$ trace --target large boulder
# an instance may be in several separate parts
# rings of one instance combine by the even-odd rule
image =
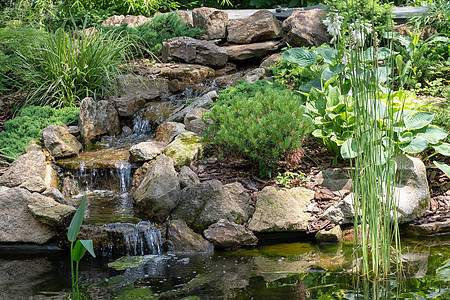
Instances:
[[[202,65],[194,64],[187,64],[183,63],[177,64],[169,64],[171,63],[163,64],[159,63],[154,65],[144,66],[147,73],[153,74],[157,74],[158,77],[168,80],[168,87],[170,91],[174,93],[178,92],[183,91],[188,87],[198,84],[202,84],[206,81],[215,77],[215,71],[210,67]]]
[[[202,29],[206,31],[205,33],[201,35],[201,38],[208,40],[221,39],[226,37],[226,31],[228,23],[228,14],[224,11],[213,8],[205,7],[196,8],[192,11],[193,25],[198,28]]]
[[[36,220],[30,212],[27,205],[32,196],[30,192],[24,189],[18,188],[12,188],[0,187],[0,242],[25,242],[43,244],[51,240],[56,234],[56,233],[50,226],[43,224]]]
[[[250,16],[242,19],[234,19],[230,21],[227,28],[228,32],[227,41],[233,43],[242,44],[246,44],[268,40],[275,39],[281,36],[281,22],[277,20],[275,16],[268,10],[260,10]]]
[[[33,216],[40,222],[47,225],[54,227],[63,226],[68,225],[76,210],[74,207],[62,204],[49,197],[44,196],[38,193],[33,193],[31,197],[28,202],[28,208]]]
[[[341,195],[351,190],[352,182],[349,169],[333,168],[329,168],[319,172],[315,178],[315,182],[323,187],[328,189]]]
[[[102,100],[96,102],[92,97],[87,97],[81,101],[79,117],[79,126],[81,130],[81,136],[84,146],[94,142],[99,137],[106,134],[106,135],[113,136],[120,133],[120,125],[118,113],[111,102]]]
[[[164,153],[169,157],[173,159],[175,168],[178,170],[185,165],[189,166],[199,159],[202,154],[204,146],[201,142],[201,137],[190,131],[186,131],[177,135],[175,139],[164,149]]]
[[[162,154],[151,164],[142,180],[134,191],[133,193],[133,197],[136,202],[136,205],[141,214],[145,215],[158,222],[164,222],[169,215],[169,213],[178,205],[180,194],[180,186],[177,173],[174,168],[174,164],[172,159]]]
[[[180,200],[179,204],[172,213],[172,217],[184,220],[190,226],[194,229],[200,232],[204,230],[212,224],[217,222],[222,219],[226,219],[237,224],[241,224],[246,223],[253,211],[250,197],[240,183],[235,183],[223,185],[217,180],[212,180],[201,183],[190,185],[181,191]]]
[[[267,186],[259,193],[254,214],[247,228],[254,232],[267,232],[290,231],[306,231],[311,214],[304,211],[311,202],[314,197],[314,191],[300,187],[290,189]]]
[[[0,186],[15,187],[19,185],[36,176],[37,176],[45,180],[46,170],[46,159],[44,153],[41,151],[31,151],[18,157],[12,164],[8,169],[0,178]]]
[[[354,197],[353,193],[349,194],[341,201],[336,202],[330,206],[322,213],[321,218],[329,221],[334,224],[342,225],[349,224],[353,224],[354,214],[355,210],[354,209]]]
[[[227,52],[224,48],[220,47],[209,41],[199,40],[188,37],[175,37],[163,42],[162,53],[162,60],[165,62],[175,59],[179,59],[185,62],[205,65],[218,66],[224,66],[228,60],[228,56]]]
[[[172,114],[166,119],[166,122],[184,122],[184,120],[188,112],[195,108],[199,107],[202,108],[209,109],[213,100],[217,97],[217,93],[216,91],[212,91],[196,99],[192,99],[192,101],[190,101],[189,105],[177,111],[176,111]]]
[[[31,192],[36,192],[40,193],[44,191],[45,191],[46,187],[45,181],[40,177],[38,176],[34,176],[29,179],[21,184],[21,185],[18,186],[21,188],[23,188]]]
[[[322,22],[322,20],[327,13],[321,9],[311,9],[302,11],[298,10],[293,12],[282,24],[282,33],[284,41],[292,47],[304,47],[319,46],[330,41],[330,37],[327,32],[325,27]]]
[[[232,45],[223,47],[226,51],[230,60],[234,60],[238,61],[245,60],[253,58],[263,57],[271,52],[275,52],[281,48],[285,45],[282,41],[278,40],[271,40],[273,41],[268,41],[249,44],[243,45]]]
[[[172,220],[168,227],[167,236],[167,240],[168,248],[169,252],[180,253],[212,253],[214,249],[213,244],[206,240],[199,234],[192,231],[183,220]]]
[[[47,149],[53,157],[58,158],[73,156],[79,154],[82,148],[82,144],[77,140],[75,136],[71,135],[64,127],[55,125],[51,125],[43,129],[41,133],[44,144]]]
[[[207,240],[212,242],[216,247],[221,248],[238,248],[252,246],[256,246],[258,241],[255,235],[250,231],[245,228],[245,226],[234,223],[224,219],[222,219],[208,227],[208,229],[204,231],[204,235]]]
[[[121,94],[128,95],[139,95],[146,101],[154,99],[168,94],[168,81],[163,78],[142,76],[130,74],[126,74],[118,77],[117,81],[119,90]],[[139,99],[123,97],[121,98],[113,98],[113,99],[122,112],[126,107],[130,108],[134,108],[133,105],[138,106],[136,105],[142,102],[137,100]]]
[[[323,229],[318,231],[315,236],[317,241],[323,243],[338,243],[342,241],[343,239],[343,234],[341,229],[339,225],[338,225],[333,227],[333,228],[329,230],[325,230]]]
[[[155,141],[149,141],[147,142],[143,142],[135,145],[130,148],[130,157],[132,161],[138,162],[147,161],[151,160],[155,158],[160,154],[161,154],[167,144]]]
[[[167,122],[157,127],[155,140],[163,143],[167,144],[171,143],[176,136],[181,133],[186,131],[185,126],[184,124],[175,122]]]
[[[398,195],[398,223],[406,223],[411,221],[418,217],[422,216],[430,206],[430,197],[425,166],[421,159],[401,154],[396,157],[397,170],[396,171],[396,178],[400,178],[393,191],[394,195]]]
[[[114,104],[114,105],[120,117],[131,117],[145,105],[146,101],[143,95],[139,94],[128,94],[124,95],[118,96],[113,96],[108,99]]]

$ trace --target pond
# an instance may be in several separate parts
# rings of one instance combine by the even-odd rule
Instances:
[[[96,258],[83,258],[80,267],[84,299],[284,299],[450,299],[450,234],[418,239],[403,239],[403,258],[405,262],[402,276],[378,283],[363,281],[352,275],[352,244],[318,244],[301,242],[259,246],[253,249],[226,251],[217,251],[213,254],[177,255],[165,254],[161,255],[127,256],[117,260],[107,256],[100,256]],[[58,248],[29,246],[16,247],[3,245],[0,249],[0,299],[63,299],[70,294],[70,276],[69,253]]]

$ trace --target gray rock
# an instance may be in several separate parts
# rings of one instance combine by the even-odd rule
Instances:
[[[167,122],[157,127],[155,140],[163,143],[168,144],[173,141],[174,138],[179,134],[186,131],[185,126],[185,125],[180,123],[174,122]]]
[[[194,162],[200,158],[203,152],[204,146],[201,142],[201,138],[194,133],[189,131],[185,131],[177,135],[173,141],[168,145],[164,149],[164,154],[173,159],[174,165],[177,170],[181,169],[182,166],[191,166]]]
[[[169,252],[180,253],[211,253],[215,250],[213,244],[204,239],[201,235],[192,231],[183,220],[172,220],[169,225],[167,235],[168,233],[167,240],[168,248]]]
[[[55,125],[51,125],[42,130],[41,134],[45,146],[52,156],[56,158],[68,157],[76,155],[80,152],[82,148],[82,144],[78,141],[76,137],[70,134],[64,127]]]
[[[18,157],[12,164],[9,168],[0,178],[0,186],[15,187],[36,176],[38,176],[45,180],[46,168],[46,159],[44,153],[41,151],[31,151]]]
[[[290,189],[267,186],[259,193],[256,205],[255,211],[249,224],[248,229],[254,232],[266,232],[289,231],[306,231],[311,214],[304,211],[314,197],[314,191],[299,187]]]
[[[336,192],[343,194],[346,192],[351,191],[352,181],[350,175],[350,170],[346,169],[334,168],[329,168],[319,172],[319,173],[315,178],[315,182],[323,187],[327,188],[331,191]]]
[[[154,99],[168,94],[169,87],[168,86],[168,80],[164,78],[159,78],[147,77],[131,74],[128,74],[118,77],[117,81],[119,90],[122,94],[127,95],[119,98],[113,98],[114,101],[119,110],[123,113],[126,109],[135,110],[137,111],[136,107],[143,101],[138,98],[134,98],[130,96],[141,96],[146,101]],[[131,115],[133,114],[127,111],[127,115]]]
[[[36,192],[40,193],[44,191],[46,188],[45,182],[44,181],[41,177],[37,176],[34,176],[29,179],[21,184],[21,185],[18,186],[21,188],[23,188],[31,192]]]
[[[335,203],[326,209],[322,214],[321,218],[329,221],[335,224],[343,225],[348,224],[353,224],[354,214],[355,210],[354,209],[354,194],[350,193],[341,201]]]
[[[21,154],[25,154],[32,151],[43,151],[43,147],[40,145],[39,145],[37,141],[33,140],[29,141],[25,147],[24,146],[23,153]]]
[[[169,213],[178,205],[180,194],[180,185],[177,175],[178,175],[174,168],[174,164],[172,159],[162,154],[151,164],[144,177],[133,193],[133,197],[136,201],[136,205],[140,212],[145,215],[158,222],[164,222],[169,215]]]
[[[256,246],[258,241],[255,235],[250,231],[245,228],[245,226],[234,223],[224,219],[222,219],[208,227],[203,233],[206,239],[213,243],[216,247],[221,248],[238,248],[252,246]]]
[[[79,117],[79,125],[81,132],[81,136],[84,146],[94,142],[99,137],[104,135],[114,136],[120,134],[120,124],[117,111],[111,102],[102,100],[95,102],[92,98],[88,97],[81,101]]]
[[[112,26],[116,27],[124,25],[126,25],[129,27],[135,27],[144,24],[152,19],[150,17],[148,18],[141,15],[137,16],[131,15],[115,15],[110,17],[102,22],[102,26]]]
[[[74,207],[66,205],[61,204],[49,197],[47,197],[37,193],[33,193],[28,202],[28,208],[33,216],[40,222],[47,225],[55,227],[68,225],[76,210]]]
[[[181,188],[182,189],[193,184],[197,184],[201,182],[200,181],[197,175],[191,168],[187,166],[183,166],[180,171],[179,175],[179,179]]]
[[[256,68],[246,73],[242,78],[244,80],[249,83],[253,83],[263,78],[264,78],[266,71],[264,68]]]
[[[230,20],[227,30],[228,30],[228,36],[227,38],[228,42],[240,44],[246,44],[279,38],[281,34],[281,24],[271,12],[267,10],[260,10],[250,16],[242,19]]]
[[[142,95],[127,94],[119,97],[115,96],[114,97],[110,97],[109,100],[114,103],[114,107],[115,107],[120,117],[131,117],[145,105],[146,101]]]
[[[151,160],[155,158],[160,154],[161,154],[167,144],[155,141],[150,141],[148,142],[143,142],[133,146],[130,149],[131,160],[136,162],[147,161]]]
[[[423,216],[430,206],[430,197],[426,173],[426,169],[424,163],[418,158],[412,157],[405,155],[397,155],[396,160],[397,167],[396,174],[397,182],[393,192],[395,196],[398,195],[398,223],[406,223],[411,221],[418,217]]]
[[[8,188],[4,187],[0,189],[0,242],[10,242],[15,243],[19,242],[43,244],[52,239],[57,233],[49,226],[38,222],[32,215],[27,207],[28,201],[31,197],[31,193],[25,189],[17,188]]]
[[[316,234],[315,236],[317,241],[323,243],[338,243],[342,241],[343,237],[342,231],[339,225],[336,226],[329,230],[319,230]]]
[[[188,111],[184,119],[184,124],[186,125],[186,129],[189,131],[193,132],[200,136],[202,136],[206,130],[208,126],[212,124],[212,120],[206,120],[206,124],[203,120],[203,117],[210,112],[210,110],[200,107],[196,107]]]
[[[204,230],[212,224],[217,222],[222,219],[226,219],[237,224],[243,224],[248,220],[252,212],[251,202],[251,198],[245,191],[241,184],[237,183],[229,184],[224,186],[217,180],[213,180],[188,186],[181,191],[180,202],[171,215],[175,218],[182,219],[195,230],[199,232]]]
[[[64,196],[58,189],[53,187],[49,187],[41,194],[44,196],[49,197],[53,199],[58,202],[58,203],[67,205],[68,204]]]
[[[205,65],[218,66],[224,66],[229,58],[226,50],[209,41],[199,40],[188,37],[175,37],[163,42],[162,53],[162,60],[165,62],[176,59],[179,59],[185,62]]]
[[[283,40],[292,47],[304,47],[319,46],[330,41],[330,37],[327,32],[325,27],[322,22],[323,17],[326,16],[326,12],[321,9],[314,9],[310,10],[306,10],[302,11],[298,10],[293,12],[282,24],[282,30]]]
[[[200,107],[202,108],[209,109],[211,105],[217,96],[217,92],[216,91],[212,91],[196,99],[194,99],[190,102],[188,106],[180,110],[175,112],[166,119],[166,122],[184,122],[184,119],[188,112],[195,108]]]
[[[212,40],[217,39],[221,39],[226,37],[226,31],[228,23],[228,14],[225,12],[214,8],[204,7],[196,8],[192,11],[193,25],[198,28],[202,29],[206,31],[205,33],[201,35],[202,39]]]
[[[275,66],[278,61],[282,59],[282,55],[278,53],[275,53],[266,58],[261,62],[260,67],[264,68],[271,67]]]
[[[232,45],[223,47],[226,51],[230,60],[238,60],[236,61],[246,60],[252,58],[263,57],[272,52],[276,51],[280,49],[285,45],[284,42],[275,40],[276,41],[269,41],[249,44],[243,45]]]

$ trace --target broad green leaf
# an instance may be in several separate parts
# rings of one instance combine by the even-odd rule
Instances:
[[[433,161],[434,164],[449,177],[450,177],[450,166],[444,163],[439,162],[435,161]]]
[[[332,106],[327,108],[327,110],[328,112],[337,113],[341,114],[342,113],[346,111],[346,105],[343,103],[339,103],[338,105]]]
[[[325,63],[333,65],[335,61],[338,53],[334,48],[322,46],[318,48],[317,47],[316,52],[317,54],[321,55],[324,60]]]
[[[314,79],[305,84],[301,85],[298,87],[299,91],[308,92],[313,88],[315,88],[319,90],[321,90],[322,86],[321,85],[321,79],[319,78],[315,78],[317,79]]]
[[[388,58],[393,55],[397,54],[397,52],[396,52],[384,47],[380,47],[376,52],[377,59],[379,59],[383,60]]]
[[[425,139],[431,144],[435,144],[440,143],[438,142],[446,137],[447,137],[448,133],[439,127],[434,125],[428,125],[428,126],[421,129],[416,135],[417,137],[421,137]]]
[[[402,120],[404,118],[409,115],[413,113],[415,113],[418,111],[410,110],[402,109],[404,110],[400,110],[394,113],[393,118],[394,121]]]
[[[450,156],[450,144],[444,142],[437,145],[434,145],[432,146],[435,150],[436,151],[441,154],[446,156]]]
[[[379,82],[384,83],[388,80],[392,70],[392,68],[388,66],[382,66],[378,68],[376,72],[377,74],[377,78]]]
[[[93,246],[93,241],[91,240],[80,240],[80,241],[84,247],[94,258],[96,257]]]
[[[374,57],[374,52],[373,47],[369,47],[371,48],[367,48],[362,54],[360,58],[363,61],[373,61]]]
[[[399,148],[403,150],[404,152],[409,153],[417,153],[421,152],[427,148],[428,144],[428,143],[425,139],[419,138],[415,138],[411,140],[411,141],[408,145],[404,146],[403,145],[399,145]]]
[[[329,87],[327,97],[326,96],[327,100],[326,107],[328,108],[336,105],[340,103],[339,102],[340,91],[338,87]]]
[[[307,67],[317,62],[318,58],[318,57],[314,51],[302,48],[293,48],[286,51],[282,54],[283,58],[288,61],[294,63],[296,63],[302,67]]]
[[[378,120],[382,120],[386,117],[387,113],[387,109],[386,104],[381,101],[374,99],[368,99],[366,104],[367,108],[366,112],[370,115],[375,119]]]
[[[343,143],[341,149],[341,156],[344,158],[353,158],[357,156],[361,151],[353,138],[350,138]]]
[[[312,132],[312,135],[318,138],[329,138],[331,135],[331,133],[321,129],[317,129]]]
[[[403,132],[405,133],[401,134],[399,132],[398,139],[401,143],[405,143],[411,141],[412,137],[413,139],[413,134],[410,132]]]
[[[386,163],[388,156],[387,152],[385,151],[384,147],[378,145],[374,147],[373,146],[374,160],[375,165],[382,165]]]
[[[73,243],[76,239],[80,229],[83,221],[86,204],[86,197],[83,197],[82,201],[75,214],[72,220],[68,229],[68,235],[67,233],[68,240]]]
[[[312,88],[310,92],[309,99],[310,101],[314,101],[314,106],[318,111],[319,114],[323,116],[326,112],[326,106],[327,100],[325,96],[320,90],[313,88]]]
[[[424,127],[430,124],[434,117],[434,113],[424,112],[416,112],[406,116],[403,118],[405,123],[406,128],[409,130],[419,129]]]
[[[75,245],[71,253],[71,257],[74,261],[79,262],[84,255],[86,251],[86,249],[83,245],[79,239],[75,244]]]
[[[333,66],[328,65],[323,71],[321,75],[322,80],[326,82],[328,82],[332,77],[341,73],[345,69],[345,65],[341,64],[337,64],[339,65]]]

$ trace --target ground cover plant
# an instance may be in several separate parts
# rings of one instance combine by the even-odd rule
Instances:
[[[212,108],[208,118],[214,122],[208,129],[207,134],[213,145],[226,153],[238,153],[244,157],[258,164],[260,176],[271,176],[277,161],[284,158],[302,145],[303,140],[311,129],[312,121],[305,113],[301,106],[304,102],[302,97],[278,84],[272,84],[265,81],[261,81],[253,85],[243,83],[235,88],[230,88],[218,97]]]
[[[0,145],[1,153],[0,155],[7,159],[12,160],[20,155],[23,149],[30,140],[39,140],[42,130],[50,125],[72,125],[78,122],[79,109],[74,107],[68,107],[60,109],[56,109],[46,106],[47,107],[28,106],[18,111],[17,115],[14,119],[7,121],[4,125],[4,131],[0,132]]]

